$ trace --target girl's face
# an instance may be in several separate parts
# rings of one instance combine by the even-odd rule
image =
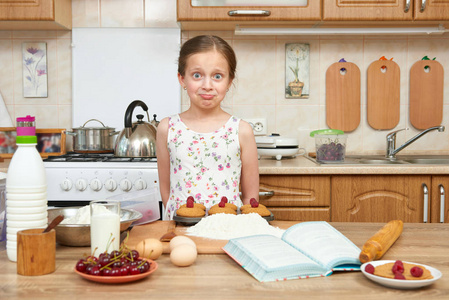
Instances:
[[[188,58],[185,70],[185,75],[178,74],[179,81],[182,87],[185,88],[188,94],[192,105],[205,109],[213,108],[219,106],[226,95],[226,93],[232,83],[232,81],[229,76],[229,68],[226,60],[223,55],[216,51],[209,51],[207,52],[195,54]]]

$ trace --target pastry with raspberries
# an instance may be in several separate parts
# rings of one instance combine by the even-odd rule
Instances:
[[[255,198],[251,198],[250,200],[250,204],[244,205],[240,207],[241,213],[243,214],[256,213],[263,217],[266,217],[271,215],[271,212],[263,205],[258,202]]]
[[[211,215],[221,213],[229,214],[233,214],[236,215],[237,213],[237,206],[231,203],[228,203],[228,201],[226,197],[222,197],[220,203],[214,205],[209,209],[208,214]]]
[[[188,196],[186,204],[180,206],[180,207],[176,212],[177,216],[188,217],[194,218],[201,217],[205,216],[206,211],[206,207],[203,204],[194,202],[194,198],[192,196]]]
[[[379,276],[393,279],[406,280],[419,280],[432,279],[433,277],[430,271],[423,266],[408,263],[397,260],[393,263],[387,263],[373,268],[372,273],[370,271],[369,273]],[[368,272],[366,268],[364,269]]]

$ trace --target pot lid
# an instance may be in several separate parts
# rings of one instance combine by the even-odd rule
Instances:
[[[91,119],[87,121],[82,125],[82,126],[74,128],[71,129],[75,130],[90,130],[115,130],[115,128],[105,126],[102,122],[96,119]],[[91,121],[95,121],[100,123],[102,126],[103,127],[97,126],[99,127],[86,127],[85,125]]]
[[[279,136],[281,135],[273,132],[271,135],[267,136],[256,136],[255,138],[257,147],[260,148],[267,148],[286,147],[298,147],[298,142],[297,138]]]

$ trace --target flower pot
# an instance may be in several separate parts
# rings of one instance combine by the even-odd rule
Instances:
[[[289,85],[291,96],[296,97],[297,97],[301,96],[304,85],[304,83],[298,80],[299,81],[293,81],[289,83]]]

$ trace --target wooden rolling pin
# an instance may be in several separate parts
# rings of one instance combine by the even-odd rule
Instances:
[[[403,228],[403,222],[400,220],[392,220],[385,225],[374,235],[365,243],[360,254],[359,258],[362,263],[380,259],[388,250],[399,237],[401,235]]]

